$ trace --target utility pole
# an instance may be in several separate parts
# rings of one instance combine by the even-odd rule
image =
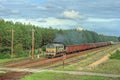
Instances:
[[[13,29],[11,30],[6,30],[11,32],[11,58],[14,57],[14,30]]]
[[[12,36],[11,45],[11,57],[14,57],[14,30],[12,28],[11,32]]]
[[[63,69],[65,64],[66,55],[67,54],[63,53]]]
[[[0,47],[2,47],[2,37],[0,35]]]
[[[34,59],[34,39],[35,41],[34,34],[34,29],[32,29],[32,59]]]

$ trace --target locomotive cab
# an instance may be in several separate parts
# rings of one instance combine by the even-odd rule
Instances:
[[[63,53],[65,48],[64,44],[60,43],[49,43],[51,44],[47,44],[46,47],[46,54],[45,52],[46,57],[53,57],[62,55],[62,53]]]

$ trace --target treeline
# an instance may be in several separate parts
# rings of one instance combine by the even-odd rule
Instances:
[[[62,42],[67,45],[74,45],[79,44],[92,43],[103,42],[112,41],[117,42],[118,41],[118,37],[112,36],[108,36],[100,34],[97,34],[96,32],[85,30],[78,30],[75,29],[71,30],[59,30],[59,32],[57,34],[56,39],[55,37],[54,41]]]
[[[14,32],[14,53],[23,53],[24,50],[31,50],[32,38],[32,29],[34,29],[35,33],[34,31],[35,37],[35,49],[39,48],[48,43],[53,42],[54,39],[56,35],[57,31],[56,29],[52,29],[51,27],[49,28],[36,27],[36,26],[30,24],[28,25],[22,24],[18,22],[14,23],[11,21],[5,21],[2,19],[0,19],[0,53],[10,53],[11,49],[11,31],[13,28]]]
[[[94,32],[86,30],[79,31],[74,29],[72,30],[64,30],[52,29],[52,27],[48,28],[45,28],[39,27],[29,24],[28,25],[24,24],[18,22],[14,23],[11,21],[5,21],[2,19],[0,19],[0,54],[3,53],[10,53],[11,49],[10,50],[11,46],[11,31],[13,28],[14,32],[14,53],[17,53],[17,55],[21,53],[25,54],[23,53],[25,52],[22,51],[31,50],[32,38],[32,29],[34,29],[35,33],[35,49],[36,49],[40,48],[48,43],[55,42],[62,42],[68,45],[72,44],[76,44],[91,43],[99,42],[112,41],[118,41],[117,37],[111,36],[100,35]]]

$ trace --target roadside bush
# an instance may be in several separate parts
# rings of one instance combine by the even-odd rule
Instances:
[[[10,54],[11,52],[10,47],[0,47],[0,59],[10,58],[11,57]]]
[[[15,57],[27,57],[28,55],[28,53],[23,50],[23,45],[22,44],[19,44],[15,45],[14,49]]]
[[[10,53],[0,53],[0,59],[11,58]]]
[[[35,50],[35,55],[41,54],[41,51],[39,50]]]
[[[120,51],[118,50],[117,49],[116,53],[112,54],[110,57],[110,59],[119,59],[120,61]]]
[[[11,48],[9,47],[0,47],[0,53],[7,53],[11,51]]]

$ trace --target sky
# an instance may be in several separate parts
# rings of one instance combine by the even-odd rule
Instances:
[[[20,22],[28,24],[30,23],[37,26],[42,27],[51,27],[59,29],[71,29],[80,27],[85,29],[97,32],[101,34],[109,35],[114,36],[120,36],[120,27],[119,29],[120,23],[120,5],[120,0],[0,0],[0,18],[4,19],[7,21]]]

